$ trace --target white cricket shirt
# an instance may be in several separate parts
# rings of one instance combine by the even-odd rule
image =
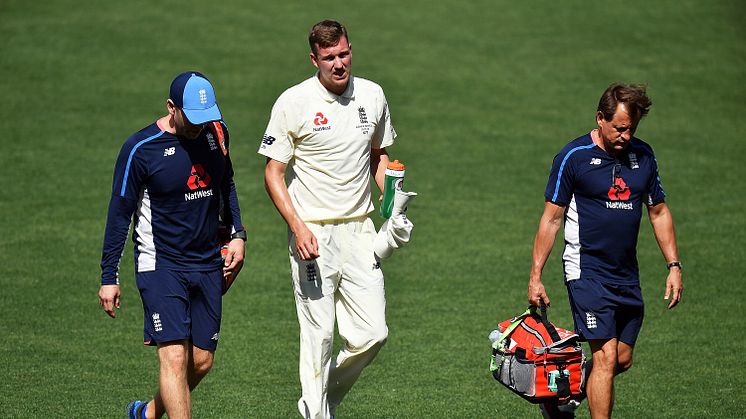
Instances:
[[[396,135],[392,126],[385,96],[381,87],[372,81],[351,76],[347,89],[339,96],[328,91],[314,76],[286,90],[276,101],[258,153],[288,165],[286,176],[290,197],[297,212],[303,221],[315,221],[361,217],[374,210],[371,200],[370,181],[370,148],[383,148],[392,145]]]

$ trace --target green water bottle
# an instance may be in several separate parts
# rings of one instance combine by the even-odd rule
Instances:
[[[380,213],[383,218],[387,219],[391,217],[394,203],[395,190],[402,190],[405,172],[404,165],[397,160],[388,163],[385,173],[383,197],[380,209]]]

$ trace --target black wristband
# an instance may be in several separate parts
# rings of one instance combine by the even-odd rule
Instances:
[[[244,241],[244,242],[247,241],[247,235],[245,230],[241,230],[236,232],[231,235],[231,240],[236,239],[240,239]]]
[[[683,269],[681,262],[677,261],[674,261],[667,264],[667,269],[669,270],[674,267],[678,267],[680,270]]]

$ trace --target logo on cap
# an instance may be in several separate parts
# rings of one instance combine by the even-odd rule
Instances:
[[[200,102],[203,106],[204,105],[208,102],[206,91],[205,89],[200,89],[199,92]]]

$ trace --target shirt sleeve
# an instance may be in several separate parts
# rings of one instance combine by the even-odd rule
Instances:
[[[124,144],[121,150],[115,166],[113,179],[112,194],[108,209],[107,220],[104,237],[101,265],[102,273],[101,281],[102,285],[119,284],[119,265],[133,215],[140,197],[140,193],[146,174],[146,168],[143,161],[137,153],[138,144],[129,141]]]
[[[561,152],[555,156],[550,173],[545,192],[545,196],[546,200],[560,206],[569,206],[574,190],[574,180],[575,170],[573,162],[570,158],[571,154]]]
[[[388,106],[383,89],[380,90],[381,110],[381,114],[379,117],[376,130],[373,137],[372,148],[379,149],[392,145],[396,137],[396,133],[392,124]]]
[[[650,149],[652,159],[651,174],[648,181],[647,190],[647,205],[655,205],[665,201],[666,194],[662,186],[658,170],[657,161]]]
[[[283,95],[281,95],[274,105],[271,114],[270,120],[264,134],[259,148],[258,153],[283,163],[288,163],[292,158],[294,154],[294,144],[290,128],[288,122],[288,114],[290,111],[288,104]]]
[[[225,158],[226,166],[224,180],[222,187],[221,196],[223,199],[222,207],[229,210],[223,211],[224,223],[231,226],[231,234],[240,231],[245,230],[241,220],[241,216],[238,198],[234,181],[234,172],[230,155],[229,138],[229,133],[226,125],[221,121],[225,138],[225,147],[227,151]]]

